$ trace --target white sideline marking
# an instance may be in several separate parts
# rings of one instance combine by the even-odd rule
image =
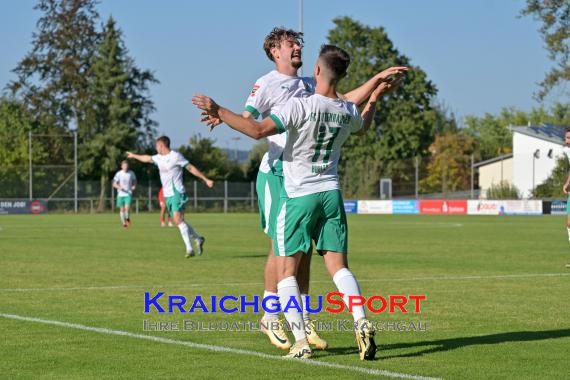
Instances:
[[[166,338],[134,333],[126,331],[95,327],[78,324],[52,320],[47,320],[36,318],[0,313],[0,317],[10,319],[44,324],[67,328],[99,333],[103,334],[123,336],[160,343],[184,346],[203,350],[251,356],[272,360],[281,361],[293,361],[280,356],[271,355],[259,352],[220,346],[196,343],[189,341],[183,341]],[[344,365],[314,360],[296,360],[295,363],[338,369],[367,374],[397,378],[420,380],[441,380],[438,378],[428,377],[401,373],[384,370],[372,369],[361,367]]]
[[[131,285],[103,286],[71,287],[31,288],[6,288],[0,289],[0,292],[21,292],[44,291],[72,291],[95,290],[106,290],[163,288],[196,288],[220,286],[261,286],[264,284],[259,282],[257,283],[213,283],[191,284],[185,283],[163,284]],[[474,280],[497,279],[537,278],[538,277],[563,277],[570,276],[570,273],[540,273],[536,274],[527,274],[497,275],[479,276],[475,275],[469,276],[445,276],[400,278],[392,279],[388,278],[370,279],[359,279],[358,282],[367,282],[371,283],[380,282],[395,282],[418,281],[451,281]],[[311,281],[311,283],[329,283],[332,281],[326,280],[319,280],[315,281]]]

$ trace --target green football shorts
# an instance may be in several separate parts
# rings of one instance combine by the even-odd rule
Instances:
[[[189,198],[186,193],[181,193],[173,187],[174,195],[169,197],[165,197],[165,201],[169,215],[173,215],[176,212],[183,212],[187,203],[189,202]]]
[[[275,256],[291,256],[300,251],[306,253],[311,249],[311,240],[315,240],[317,251],[333,251],[347,254],[348,236],[348,229],[343,199],[340,190],[332,190],[294,198],[282,197],[280,201],[279,213],[277,217],[274,244]]]
[[[130,206],[132,202],[132,196],[130,195],[126,195],[128,196],[121,196],[117,197],[116,202],[116,207],[119,208],[123,207],[124,206]]]
[[[274,240],[275,224],[279,207],[280,198],[283,185],[283,178],[284,177],[270,173],[264,173],[259,170],[256,181],[256,188],[260,218],[260,225],[264,232]]]
[[[570,215],[570,194],[567,199],[567,215]]]

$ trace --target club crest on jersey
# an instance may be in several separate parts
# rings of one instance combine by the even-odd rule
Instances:
[[[251,91],[250,97],[251,95],[251,97],[255,96],[255,94],[260,87],[260,85],[254,85]]]

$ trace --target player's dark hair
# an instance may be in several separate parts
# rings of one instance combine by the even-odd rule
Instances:
[[[319,60],[325,67],[329,71],[331,76],[331,81],[336,84],[339,80],[343,78],[346,74],[351,61],[350,56],[346,51],[336,46],[324,44],[321,48],[319,55]]]
[[[271,49],[274,47],[280,48],[281,42],[288,40],[292,40],[302,46],[304,41],[303,40],[303,33],[295,31],[291,29],[286,29],[283,27],[275,27],[266,37],[264,41],[263,48],[268,58],[272,61],[275,61],[271,53]]]
[[[565,134],[566,134],[570,133],[570,128],[566,128],[565,130]]]
[[[170,149],[170,141],[169,137],[163,135],[156,139],[157,142],[161,142],[162,143],[169,149]]]

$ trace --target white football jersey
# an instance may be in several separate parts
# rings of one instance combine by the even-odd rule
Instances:
[[[117,197],[123,197],[132,195],[132,187],[136,185],[136,177],[134,172],[130,170],[126,171],[121,170],[116,173],[114,177],[113,182],[119,185],[121,187],[117,191]]]
[[[283,163],[284,187],[288,197],[293,198],[325,191],[340,189],[337,167],[341,152],[341,147],[352,132],[356,132],[362,128],[362,120],[357,107],[353,103],[340,99],[333,99],[317,94],[308,97],[291,99],[277,112],[270,116],[277,125],[281,132],[287,132],[287,139],[282,158]]]
[[[273,70],[257,80],[246,102],[245,110],[251,113],[254,118],[260,117],[265,118],[271,114],[277,112],[290,98],[305,97],[312,95],[315,90],[315,83],[313,78],[305,77],[294,77],[285,75]],[[259,170],[267,174],[272,169],[275,174],[281,175],[282,171],[278,163],[285,145],[286,137],[283,133],[283,135],[268,136],[268,151],[263,158]]]
[[[152,156],[152,160],[158,168],[163,189],[164,196],[169,197],[174,196],[174,188],[180,193],[185,193],[185,188],[183,182],[183,174],[184,168],[190,163],[183,155],[176,151],[172,150],[166,155],[157,154]]]

